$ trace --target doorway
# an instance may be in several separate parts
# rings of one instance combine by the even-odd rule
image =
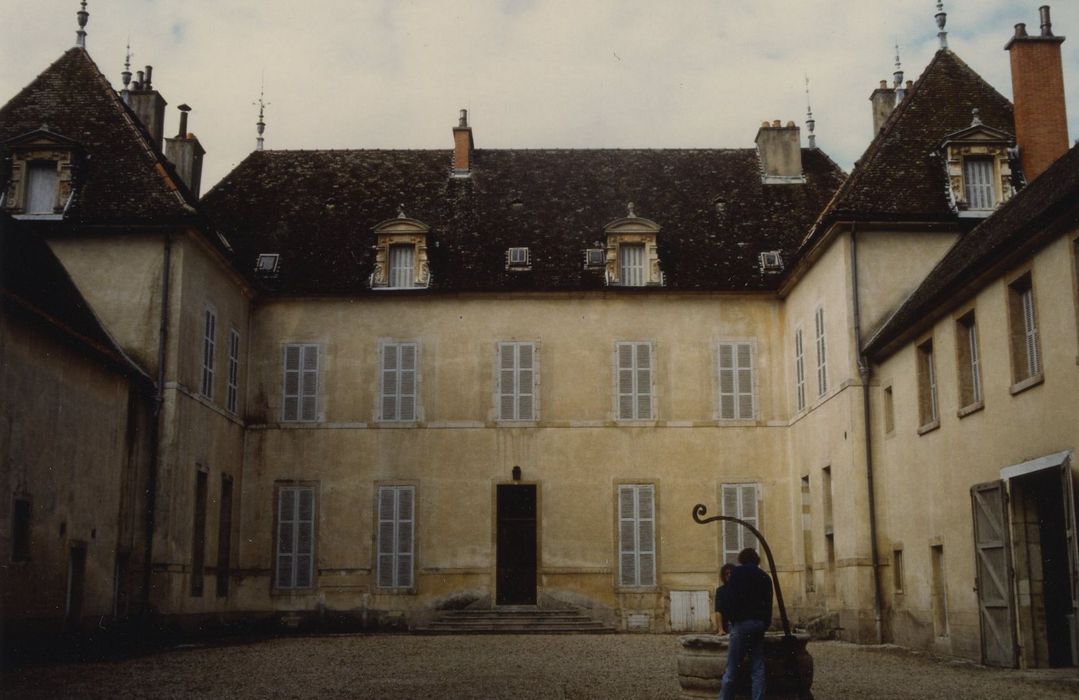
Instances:
[[[497,485],[496,586],[496,605],[535,605],[537,597],[537,493],[535,484],[515,484]]]
[[[78,630],[82,616],[84,593],[86,557],[87,552],[85,543],[73,543],[70,548],[69,553],[68,582],[65,606],[65,626],[71,630]]]

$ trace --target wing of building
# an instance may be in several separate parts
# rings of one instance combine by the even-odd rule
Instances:
[[[1072,474],[1079,407],[1079,157],[1068,149],[1059,53],[1046,10],[1041,35],[1012,38],[1014,106],[951,50],[941,47],[916,81],[884,83],[870,96],[875,136],[849,176],[788,121],[762,123],[754,147],[680,150],[482,149],[464,111],[440,150],[255,151],[199,200],[202,147],[189,129],[185,104],[176,138],[163,139],[166,104],[148,69],[118,93],[80,46],[70,50],[0,110],[5,249],[53,260],[101,325],[82,331],[115,386],[63,423],[49,408],[92,400],[73,372],[92,356],[5,351],[5,377],[32,365],[52,389],[28,407],[5,401],[9,424],[57,446],[37,453],[8,438],[0,480],[11,492],[8,544],[15,574],[4,591],[4,625],[17,632],[140,616],[180,625],[243,621],[270,625],[432,628],[447,609],[577,608],[607,629],[659,631],[707,630],[718,568],[757,540],[737,523],[702,527],[693,520],[694,505],[749,522],[767,537],[791,619],[859,641],[888,641],[1001,665],[1045,666],[1074,664],[1076,552]],[[97,491],[74,488],[82,516],[46,507],[65,487],[45,477],[60,467],[102,477]],[[14,319],[4,324],[8,348],[33,348],[41,331]],[[35,585],[73,570],[88,582],[73,594]],[[125,433],[126,451],[87,438]]]

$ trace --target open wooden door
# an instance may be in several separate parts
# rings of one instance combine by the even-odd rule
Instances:
[[[1073,455],[1069,454],[1063,461],[1061,468],[1062,488],[1066,538],[1068,557],[1071,600],[1071,612],[1067,620],[1069,625],[1071,648],[1072,666],[1079,666],[1079,632],[1076,627],[1079,622],[1079,549],[1077,549],[1076,524],[1076,495],[1074,489],[1072,470],[1072,464]]]
[[[1011,550],[1009,538],[1006,495],[1003,480],[974,485],[971,490],[976,560],[976,585],[980,619],[982,660],[984,664],[1004,667],[1015,667],[1017,662],[1011,567]]]

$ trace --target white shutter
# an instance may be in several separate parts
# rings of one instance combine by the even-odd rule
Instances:
[[[276,576],[276,586],[280,588],[307,588],[313,586],[314,550],[314,490],[309,487],[284,487],[279,490],[278,499],[278,522]]]
[[[295,345],[285,345],[284,350],[284,383],[282,420],[287,421],[299,421],[300,370],[301,360],[301,346]]]
[[[735,383],[734,348],[732,344],[726,343],[721,343],[718,350],[719,360],[720,412],[720,419],[735,419],[735,400],[736,392]]]
[[[382,347],[381,392],[381,421],[416,421],[417,405],[417,376],[418,348],[416,343],[386,343]]]
[[[398,377],[399,359],[398,346],[391,344],[386,344],[382,346],[381,391],[381,419],[385,421],[396,420],[398,413]]]
[[[720,397],[720,418],[728,420],[733,419],[749,420],[755,417],[753,348],[751,343],[719,343],[718,350]]]
[[[804,409],[806,404],[805,399],[805,374],[803,333],[800,327],[795,333],[796,397],[796,408],[800,411]]]
[[[212,398],[213,394],[214,359],[215,350],[216,316],[213,308],[207,307],[204,314],[204,350],[202,372],[202,380],[201,393],[208,398]]]
[[[25,214],[53,214],[57,205],[58,183],[57,165],[51,161],[30,161],[28,167],[27,188]]]
[[[517,390],[518,394],[516,418],[520,420],[535,420],[535,365],[535,358],[534,345],[530,343],[519,343],[517,347],[518,373]]]
[[[414,535],[415,529],[414,500],[414,487],[380,487],[378,493],[378,508],[377,579],[379,587],[409,588],[413,586],[414,570]]]
[[[238,385],[239,355],[240,335],[235,329],[231,329],[229,337],[229,353],[227,387],[227,410],[233,413],[237,412],[238,404]]]
[[[389,286],[397,288],[405,288],[414,286],[415,277],[414,270],[415,247],[410,244],[397,244],[389,246],[389,265],[390,269]]]
[[[1040,351],[1038,341],[1032,286],[1024,290],[1021,297],[1025,337],[1025,343],[1027,358],[1028,376],[1034,376],[1040,373],[1041,369],[1040,360]]]
[[[395,496],[393,488],[381,487],[378,492],[378,502],[377,585],[381,587],[393,587],[395,576],[394,545],[395,541],[394,515],[395,507]]]
[[[276,585],[280,588],[288,588],[294,585],[295,544],[294,539],[294,526],[296,510],[295,505],[295,495],[292,489],[281,488],[279,492],[278,500],[277,567]]]
[[[654,485],[624,485],[619,487],[619,536],[620,584],[624,586],[654,586],[656,578],[656,552]]]
[[[620,571],[620,584],[624,586],[637,586],[636,512],[635,491],[634,486],[619,486],[619,549]]]
[[[627,286],[643,286],[645,282],[644,271],[645,246],[641,244],[623,244],[618,247],[621,265],[620,276],[621,284]]]
[[[721,489],[722,514],[742,519],[759,529],[758,504],[758,489],[756,484],[722,484]],[[723,526],[723,563],[736,563],[738,552],[747,547],[758,547],[756,537],[739,523],[724,521]]]
[[[516,390],[515,355],[515,345],[511,343],[500,343],[498,347],[498,353],[499,409],[499,419],[504,420],[515,420]]]
[[[630,343],[619,343],[617,347],[618,405],[618,418],[624,420],[632,420],[635,416],[635,406],[636,398],[634,392],[634,345]]]
[[[319,383],[318,379],[319,367],[319,349],[317,345],[302,345],[301,411],[300,420],[305,421],[318,421],[318,399]]]
[[[314,543],[314,491],[309,488],[297,489],[297,507],[298,515],[296,525],[296,587],[304,588],[312,586],[312,578]]]
[[[736,353],[735,357],[737,365],[736,375],[738,388],[737,407],[737,414],[739,419],[748,420],[754,418],[755,414],[753,347],[751,343],[737,343],[736,348]]]
[[[412,421],[416,420],[417,374],[417,346],[413,342],[400,345],[400,353],[399,414],[398,419],[402,421]]]
[[[828,388],[826,348],[824,314],[823,307],[817,307],[815,315],[816,345],[817,359],[818,396],[822,396],[827,392]]]
[[[756,484],[742,484],[740,488],[740,517],[759,530],[758,509],[758,490]],[[758,547],[757,539],[752,533],[742,527],[742,547]]]
[[[636,420],[650,420],[652,416],[652,358],[651,345],[647,343],[638,343],[636,347],[636,383],[635,387],[636,395]]]
[[[638,586],[650,586],[655,585],[656,571],[655,537],[655,516],[654,487],[650,485],[636,486],[638,526]]]
[[[978,402],[982,400],[982,392],[980,372],[980,359],[978,351],[977,323],[972,315],[968,331],[969,352],[971,369],[971,382],[972,398],[973,402]]]
[[[939,419],[937,397],[937,385],[935,371],[934,355],[932,345],[928,345],[924,351],[925,357],[930,406],[930,420],[933,421]]]

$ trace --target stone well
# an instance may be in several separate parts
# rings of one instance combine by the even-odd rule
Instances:
[[[812,700],[813,661],[805,646],[811,637],[807,634],[794,634],[788,638],[778,631],[765,635],[766,694],[769,699],[796,700]],[[683,698],[688,699],[717,697],[723,674],[726,668],[729,639],[728,635],[687,635],[679,638],[682,648],[677,658],[678,676]],[[745,664],[740,670],[735,697],[750,697],[749,665]]]

